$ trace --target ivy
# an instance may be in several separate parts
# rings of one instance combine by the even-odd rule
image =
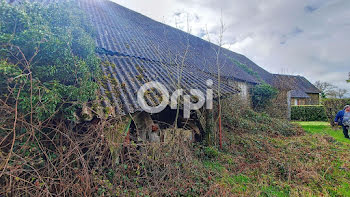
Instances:
[[[229,58],[234,64],[242,69],[249,74],[255,77],[260,81],[262,81],[262,80],[259,74],[251,68],[247,66],[247,65],[240,62],[230,57]]]
[[[278,91],[277,89],[265,83],[257,85],[256,86],[252,88],[251,92],[252,98],[252,102],[254,110],[259,111],[263,111],[268,106],[271,104],[272,99],[276,98]]]
[[[74,3],[70,2],[51,3],[47,4],[25,2],[20,4],[12,5],[0,0],[0,43],[1,47],[0,54],[0,97],[7,96],[9,87],[17,87],[14,93],[22,87],[19,98],[19,110],[25,114],[27,114],[32,111],[34,106],[34,115],[37,120],[44,120],[50,117],[54,114],[61,114],[65,115],[67,119],[71,119],[74,113],[82,103],[94,100],[98,86],[95,79],[101,75],[99,68],[100,61],[95,54],[95,46],[94,37],[95,33],[86,15]]]

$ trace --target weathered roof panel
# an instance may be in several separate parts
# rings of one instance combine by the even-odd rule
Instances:
[[[96,36],[97,51],[101,58],[105,62],[110,62],[103,69],[106,85],[100,89],[112,105],[116,105],[116,111],[119,113],[130,113],[141,110],[137,103],[137,91],[143,83],[150,81],[157,81],[165,85],[170,92],[175,90],[177,79],[181,76],[181,82],[180,86],[188,92],[191,89],[198,89],[204,92],[207,89],[206,80],[210,79],[214,82],[213,89],[217,87],[217,81],[214,73],[208,69],[204,69],[209,62],[213,62],[214,52],[209,53],[208,49],[205,55],[202,51],[205,47],[210,50],[211,44],[184,32],[157,22],[150,19],[142,15],[109,1],[99,0],[95,1],[89,0],[80,1],[80,5],[90,16],[91,20],[97,31]],[[256,80],[243,71],[236,68],[230,70],[236,74],[234,75],[239,75],[242,81],[245,77],[252,82]],[[237,93],[236,89],[227,85],[221,84],[221,94],[228,94]],[[155,104],[158,101],[153,100]]]
[[[109,104],[116,107],[116,112],[120,114],[131,113],[142,110],[137,102],[137,92],[142,85],[150,81],[156,81],[162,83],[168,90],[171,93],[176,90],[178,86],[177,81],[178,77],[181,75],[182,79],[180,85],[188,95],[190,89],[200,89],[204,94],[208,87],[206,83],[206,79],[212,79],[214,83],[212,87],[214,88],[218,86],[218,83],[216,79],[207,74],[192,70],[185,67],[182,72],[178,71],[178,68],[170,65],[166,65],[159,62],[151,61],[147,61],[133,57],[129,57],[102,55],[101,56],[103,63],[102,69],[105,77],[104,78],[103,84],[105,84],[101,89],[102,95],[108,100]],[[227,85],[221,84],[222,95],[235,93],[238,91]],[[159,104],[159,101],[156,95],[151,95],[150,102],[155,105]]]
[[[215,50],[219,50],[218,46],[199,38],[167,25],[160,23],[140,14],[112,2],[103,0],[92,1],[92,0],[81,1],[81,6],[90,14],[92,21],[98,32],[98,46],[109,51],[115,51],[135,57],[176,64],[184,59],[185,66],[191,66],[199,70],[213,75],[217,75],[216,56]],[[255,64],[243,56],[228,50],[221,48],[222,52],[219,57],[222,76],[230,77],[245,81],[252,83],[259,83],[256,79],[234,63],[227,57],[240,61],[245,60],[241,63]]]
[[[291,97],[294,98],[309,98],[309,97],[304,91],[300,90],[292,90],[291,93]]]

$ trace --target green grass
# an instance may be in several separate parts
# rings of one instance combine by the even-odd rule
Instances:
[[[345,138],[341,127],[335,129],[331,127],[329,123],[327,122],[320,122],[314,121],[316,122],[295,122],[302,126],[303,129],[308,132],[312,134],[322,134],[330,136],[337,140],[337,141],[342,142],[349,144],[350,144],[350,140]]]

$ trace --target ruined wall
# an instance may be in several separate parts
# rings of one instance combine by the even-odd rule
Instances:
[[[271,116],[277,118],[287,119],[290,120],[291,116],[291,104],[292,100],[291,99],[291,95],[290,91],[287,91],[279,90],[279,92],[277,96],[272,102],[272,104],[268,107],[266,112]]]
[[[246,104],[251,105],[251,101],[250,88],[254,87],[253,86],[253,85],[246,82],[239,81],[235,80],[229,80],[228,79],[227,84],[236,88],[241,92],[237,95],[239,96],[241,100],[243,100]],[[235,99],[237,99],[236,97],[235,95]]]

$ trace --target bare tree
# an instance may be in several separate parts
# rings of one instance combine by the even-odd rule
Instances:
[[[222,11],[221,10],[220,24],[219,33],[218,31],[217,38],[217,43],[216,43],[218,47],[212,47],[213,51],[216,56],[216,60],[215,64],[217,71],[217,79],[218,83],[217,87],[218,107],[218,119],[217,119],[219,126],[219,140],[220,148],[222,148],[222,140],[221,121],[222,111],[221,92],[221,72],[222,68],[225,64],[225,62],[220,62],[220,58],[222,54],[222,47],[224,46],[224,42],[223,38],[225,30],[225,25],[223,19]],[[210,35],[207,28],[206,27],[207,41],[211,43],[212,43],[211,40]],[[215,132],[214,138],[215,146],[217,139],[216,134]]]
[[[336,93],[337,91],[337,98],[341,98],[340,99],[344,98],[344,97],[348,92],[348,90],[344,89],[337,89]]]
[[[337,88],[332,84],[327,82],[317,81],[316,81],[314,85],[320,90],[323,98],[328,97],[326,96],[336,97],[336,92],[335,88]]]
[[[349,80],[348,78],[347,82],[350,83],[350,71],[349,73]]]
[[[341,99],[345,97],[344,96],[348,93],[348,90],[339,88],[331,90],[330,90],[327,95],[327,97],[332,98],[337,98]]]
[[[334,88],[334,90],[330,90],[326,96],[329,98],[337,98],[337,92]]]

